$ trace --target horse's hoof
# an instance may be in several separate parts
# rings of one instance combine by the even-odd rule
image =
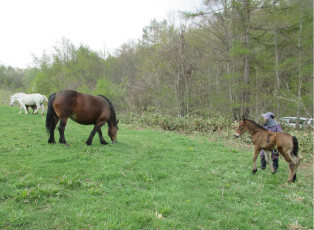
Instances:
[[[108,145],[110,143],[106,142],[101,142],[102,145]]]
[[[87,146],[91,146],[93,144],[89,142],[85,142],[85,143]]]
[[[60,144],[62,144],[66,146],[70,146],[70,144],[69,144],[65,141],[59,141]]]
[[[253,176],[257,171],[257,169],[253,169],[252,172]]]
[[[54,141],[48,141],[49,144],[56,144],[56,142]]]

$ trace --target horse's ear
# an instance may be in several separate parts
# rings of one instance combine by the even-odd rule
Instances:
[[[245,123],[245,119],[246,120],[244,115],[242,115],[241,120],[242,121]]]
[[[118,119],[116,125],[117,123],[118,125],[119,121]]]

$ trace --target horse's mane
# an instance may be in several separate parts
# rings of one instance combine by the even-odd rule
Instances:
[[[252,120],[245,120],[251,122],[255,127],[259,129],[266,130],[267,132],[267,129],[261,125],[260,125],[254,121]]]
[[[26,95],[26,93],[20,92],[13,94],[11,97],[23,95]]]
[[[102,95],[97,95],[103,97],[104,99],[108,101],[110,107],[111,113],[111,118],[115,126],[117,126],[117,122],[116,113],[113,105],[110,100],[106,97]]]

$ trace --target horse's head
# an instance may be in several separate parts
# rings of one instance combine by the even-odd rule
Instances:
[[[117,139],[118,125],[119,119],[115,124],[109,125],[108,134],[111,139],[112,143],[116,143],[117,141]]]
[[[244,116],[242,116],[242,118],[240,122],[239,121],[239,125],[235,132],[235,135],[233,135],[237,138],[241,136],[244,132],[248,131],[248,129],[246,125],[246,120]]]
[[[12,105],[21,98],[25,96],[26,94],[21,92],[20,93],[16,93],[11,96],[10,99],[10,106],[14,106]]]
[[[17,99],[15,98],[17,97],[11,96],[10,99],[10,106],[14,106],[13,105]]]

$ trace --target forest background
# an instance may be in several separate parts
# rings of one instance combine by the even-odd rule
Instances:
[[[68,38],[61,38],[49,53],[43,51],[42,56],[34,56],[34,66],[23,69],[0,65],[0,89],[8,90],[12,92],[42,93],[48,96],[54,92],[65,89],[70,89],[96,95],[101,94],[110,98],[119,112],[130,112],[140,114],[144,112],[178,117],[195,116],[212,118],[222,116],[231,120],[238,120],[242,114],[257,121],[261,119],[260,114],[271,110],[279,118],[283,116],[313,117],[313,4],[311,0],[205,0],[198,12],[179,12],[180,16],[161,21],[153,20],[143,30],[142,38],[136,41],[130,41],[124,44],[112,54],[105,52],[97,52],[82,44],[76,48]]]

